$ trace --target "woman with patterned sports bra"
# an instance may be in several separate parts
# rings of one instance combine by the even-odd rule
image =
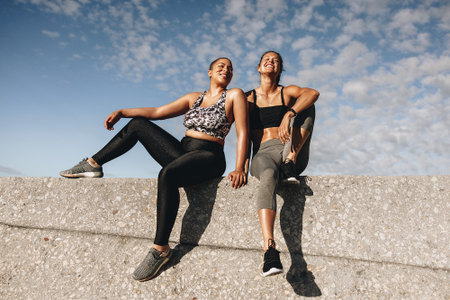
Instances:
[[[282,273],[283,269],[274,239],[274,224],[276,213],[276,191],[279,179],[284,179],[289,182],[299,182],[299,175],[306,167],[309,157],[309,146],[315,115],[314,103],[318,100],[319,94],[316,90],[291,85],[284,87],[279,85],[280,77],[283,70],[283,59],[277,52],[269,51],[263,54],[257,69],[261,77],[261,86],[246,93],[249,104],[250,126],[250,138],[252,146],[252,160],[250,168],[251,175],[257,177],[260,181],[256,202],[264,244],[264,255],[263,276],[267,276]]]
[[[107,130],[114,130],[113,126],[122,118],[133,118],[104,148],[88,159],[85,159],[71,169],[61,172],[60,175],[66,177],[103,177],[102,165],[122,155],[132,148],[139,140],[148,152],[162,167],[158,177],[157,208],[157,223],[155,240],[147,255],[134,272],[133,278],[141,282],[155,277],[159,270],[172,256],[168,241],[175,222],[180,202],[179,187],[194,185],[223,175],[226,168],[225,156],[223,149],[225,136],[229,133],[232,123],[236,122],[237,142],[236,169],[228,175],[232,188],[239,188],[247,182],[247,175],[244,169],[248,144],[248,106],[244,92],[240,89],[226,89],[233,76],[232,62],[227,58],[219,58],[211,63],[208,73],[210,84],[208,91],[188,93],[175,101],[160,107],[149,107],[117,110],[109,115],[103,123]],[[184,114],[184,125],[188,128],[181,142],[151,121],[171,118]]]

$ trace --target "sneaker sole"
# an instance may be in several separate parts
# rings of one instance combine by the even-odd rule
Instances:
[[[83,172],[85,173],[69,174],[62,174],[60,173],[61,176],[71,178],[99,178],[103,177],[103,174],[100,172]]]
[[[290,177],[286,179],[283,179],[284,184],[285,183],[294,184],[300,184],[300,181],[294,177]]]
[[[270,269],[270,270],[262,274],[263,277],[265,277],[273,275],[279,274],[284,272],[283,269],[273,268]]]
[[[134,279],[140,282],[146,281],[151,279],[156,275],[157,275],[162,266],[168,262],[172,256],[172,251],[161,264],[157,269],[150,277],[143,279]]]

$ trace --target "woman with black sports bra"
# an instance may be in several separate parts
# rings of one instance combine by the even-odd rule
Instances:
[[[93,156],[70,169],[59,173],[65,177],[103,177],[102,165],[129,151],[139,140],[148,152],[162,167],[158,177],[157,208],[157,224],[155,240],[146,257],[133,273],[133,278],[139,281],[147,280],[155,276],[159,270],[172,256],[172,251],[167,243],[174,225],[180,201],[179,188],[200,183],[222,175],[226,168],[225,156],[223,149],[225,137],[228,133],[232,123],[236,122],[237,142],[236,169],[228,175],[232,188],[239,188],[247,182],[247,175],[244,169],[248,144],[248,115],[245,95],[241,89],[226,89],[232,78],[233,72],[231,61],[226,58],[219,58],[211,63],[208,73],[210,80],[210,88],[203,93],[195,92],[187,94],[175,101],[160,107],[150,107],[118,110],[110,114],[106,119],[104,125],[109,131],[122,118],[133,118],[106,146]],[[171,118],[185,114],[183,123],[188,128],[181,142],[151,121]]]
[[[250,104],[250,139],[252,143],[253,155],[250,170],[251,174],[260,180],[259,190],[256,198],[258,214],[262,231],[264,244],[264,257],[263,276],[267,276],[282,273],[283,269],[274,239],[274,224],[276,213],[276,191],[282,167],[286,170],[295,164],[296,168],[293,172],[302,172],[306,166],[309,155],[309,142],[314,121],[315,111],[314,104],[320,94],[315,90],[291,85],[284,87],[279,85],[280,77],[283,70],[283,61],[280,55],[272,50],[263,54],[257,69],[261,76],[261,86],[246,93],[247,99]],[[295,160],[300,160],[303,168],[299,171]],[[286,147],[289,142],[291,146]]]

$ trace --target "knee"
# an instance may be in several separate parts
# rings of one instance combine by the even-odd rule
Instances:
[[[171,184],[172,185],[177,182],[177,176],[176,176],[178,172],[173,168],[169,165],[161,169],[158,175],[158,183],[165,185]]]
[[[262,155],[255,155],[252,160],[250,167],[250,170],[252,175],[258,177],[256,178],[261,178],[265,175],[262,174],[266,174],[265,176],[269,175],[270,176],[272,172],[276,172],[276,170],[272,170],[275,168],[271,160],[266,157]]]
[[[279,169],[267,168],[260,172],[260,181],[263,182],[265,183],[263,184],[267,184],[271,182],[276,182],[279,178]]]
[[[128,126],[133,127],[140,127],[145,124],[148,124],[150,122],[149,120],[142,117],[134,117],[129,121]]]

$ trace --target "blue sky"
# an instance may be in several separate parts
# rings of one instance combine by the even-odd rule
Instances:
[[[121,119],[113,133],[103,128],[103,120],[111,112],[120,108],[163,105],[189,92],[206,90],[208,86],[207,68],[211,61],[220,56],[227,56],[233,61],[235,73],[230,87],[238,87],[246,91],[258,86],[259,78],[256,68],[260,55],[268,49],[281,52],[285,62],[281,85],[293,84],[318,90],[321,94],[316,107],[317,116],[312,143],[310,163],[305,173],[310,175],[333,174],[368,175],[428,175],[449,174],[450,153],[450,3],[443,1],[354,0],[350,1],[300,0],[167,1],[161,0],[4,0],[0,5],[0,176],[59,176],[59,171],[69,168],[99,150],[127,121]],[[131,177],[156,178],[160,168],[145,151],[140,144],[128,153],[105,166],[106,177]],[[226,139],[227,173],[235,167],[236,135],[234,129]],[[180,139],[184,133],[181,118],[157,122]]]

